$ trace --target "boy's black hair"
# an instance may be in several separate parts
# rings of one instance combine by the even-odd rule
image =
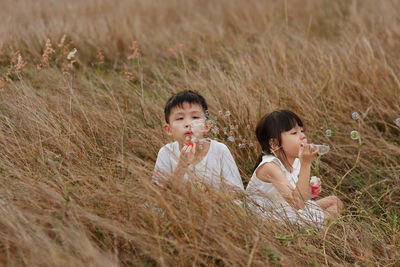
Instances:
[[[168,124],[169,122],[169,117],[171,112],[173,108],[178,107],[182,107],[183,103],[196,104],[198,104],[202,106],[204,112],[208,111],[208,107],[206,101],[203,96],[202,96],[198,93],[194,91],[188,90],[177,93],[170,97],[165,106],[164,111],[165,119]]]
[[[278,146],[281,146],[281,133],[286,132],[297,126],[303,127],[303,123],[297,115],[291,111],[287,110],[277,110],[265,115],[258,123],[256,129],[256,136],[261,147],[262,152],[254,168],[254,171],[262,160],[262,156],[265,154],[273,154],[270,144],[270,139],[276,139],[278,142]],[[282,151],[285,158],[286,156],[283,150]]]

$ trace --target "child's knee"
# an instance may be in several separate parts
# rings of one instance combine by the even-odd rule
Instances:
[[[334,195],[328,197],[331,203],[336,206],[338,211],[341,211],[342,210],[344,206],[342,201],[336,196],[332,196]]]
[[[344,206],[343,202],[338,198],[337,197],[338,207],[339,211],[343,210]]]

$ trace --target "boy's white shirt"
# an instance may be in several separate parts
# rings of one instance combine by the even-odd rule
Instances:
[[[241,190],[245,190],[241,178],[233,157],[228,148],[225,144],[212,140],[211,139],[209,150],[202,160],[195,165],[189,165],[189,172],[195,173],[196,177],[206,184],[220,189],[222,182]],[[166,178],[173,173],[178,163],[180,154],[179,143],[176,141],[163,146],[159,151],[154,170],[153,181],[159,184],[159,180],[157,176]],[[187,172],[184,176],[184,180],[189,180]]]

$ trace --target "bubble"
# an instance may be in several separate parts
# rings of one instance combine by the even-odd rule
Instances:
[[[225,113],[225,116],[228,117],[232,114],[231,113],[228,109]]]
[[[223,115],[223,111],[221,109],[219,112],[218,110],[218,115],[221,116]]]
[[[399,127],[400,127],[400,117],[395,120],[395,124]]]
[[[332,135],[332,130],[331,129],[327,129],[325,132],[325,134],[327,137],[331,137]]]
[[[192,132],[193,137],[197,138],[201,138],[205,131],[206,131],[205,124],[205,120],[203,119],[196,119],[198,120],[194,120],[190,123],[190,127]]]
[[[354,112],[352,113],[352,117],[354,120],[358,120],[360,117],[359,113],[358,112]]]
[[[358,131],[354,130],[352,132],[351,130],[350,136],[352,140],[356,140],[359,139],[360,135]]]
[[[240,143],[239,146],[238,144],[239,149],[244,149],[245,148],[245,144]]]
[[[329,152],[330,148],[329,145],[327,145],[323,144],[323,145],[312,144],[314,151],[318,148],[317,147],[319,148],[318,154],[321,155],[323,155]]]
[[[211,129],[213,130],[211,130],[214,135],[217,135],[219,132],[219,128],[216,126]]]
[[[235,138],[233,136],[229,136],[227,140],[230,142],[234,142],[235,140]]]

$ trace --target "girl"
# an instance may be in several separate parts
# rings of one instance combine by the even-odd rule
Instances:
[[[339,216],[339,212],[343,207],[342,202],[335,196],[326,197],[317,201],[310,200],[314,197],[310,185],[310,171],[312,161],[318,150],[314,150],[311,144],[307,144],[307,139],[303,128],[303,124],[299,117],[291,111],[285,110],[278,110],[264,116],[259,122],[256,129],[256,135],[263,152],[260,157],[256,165],[251,179],[246,190],[254,202],[256,210],[264,215],[268,214],[274,218],[280,220],[288,220],[293,223],[301,224],[308,223],[313,223],[320,227],[324,225],[327,218],[333,219]],[[317,193],[321,192],[320,181],[318,178],[317,187]]]

